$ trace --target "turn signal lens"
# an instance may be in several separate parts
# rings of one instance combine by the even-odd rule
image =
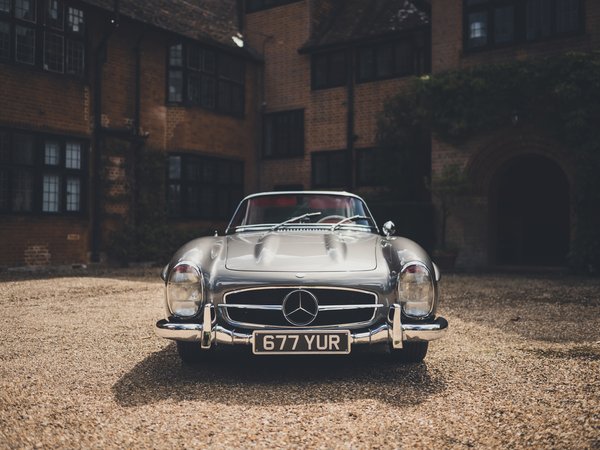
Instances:
[[[195,265],[187,263],[178,263],[171,271],[167,282],[166,293],[168,308],[173,315],[184,317],[189,317],[194,316],[198,312],[203,300],[202,277],[200,269]]]
[[[404,314],[410,317],[419,318],[423,318],[431,314],[434,308],[435,296],[435,288],[429,271],[426,266],[419,263],[406,265],[402,270],[398,280],[398,298],[402,305]]]

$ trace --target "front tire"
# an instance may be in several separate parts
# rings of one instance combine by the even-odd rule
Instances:
[[[428,341],[417,341],[415,342],[403,342],[403,349],[390,349],[391,357],[395,362],[406,363],[419,363],[423,361],[427,353],[428,349]]]
[[[198,342],[176,341],[177,349],[180,358],[183,364],[188,365],[194,365],[198,364],[207,359],[208,354],[211,350],[203,350]]]

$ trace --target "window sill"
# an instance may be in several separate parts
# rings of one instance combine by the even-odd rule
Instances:
[[[0,64],[17,70],[25,72],[28,74],[36,74],[53,78],[65,82],[75,82],[85,84],[89,81],[84,70],[84,74],[80,75],[50,71],[42,68],[38,65],[31,65],[4,59],[0,59]]]
[[[246,113],[237,114],[220,111],[216,109],[212,109],[193,104],[181,102],[166,102],[166,108],[183,108],[189,110],[198,110],[213,114],[242,120],[246,118]]]
[[[589,34],[584,32],[577,32],[572,33],[556,35],[546,38],[531,40],[520,40],[505,44],[493,45],[488,45],[477,48],[468,48],[463,44],[462,57],[476,56],[481,54],[492,53],[496,51],[500,52],[508,50],[524,50],[528,48],[555,42],[573,40],[577,40],[584,41],[589,40]]]
[[[303,152],[303,154],[293,155],[285,155],[261,156],[262,161],[277,161],[284,160],[303,159],[305,155]]]
[[[359,84],[363,84],[376,82],[380,82],[398,79],[398,80],[402,79],[406,79],[412,77],[419,77],[431,73],[427,71],[418,74],[414,73],[398,75],[394,75],[386,77],[376,78],[363,79],[361,80],[357,78],[356,83]]]
[[[16,212],[6,211],[0,211],[0,217],[23,217],[39,219],[55,219],[65,218],[73,219],[71,218],[86,220],[88,219],[86,212],[30,212],[20,211]]]

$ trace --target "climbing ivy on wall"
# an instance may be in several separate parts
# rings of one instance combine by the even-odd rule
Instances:
[[[570,264],[581,271],[600,272],[600,52],[589,53],[571,53],[556,57],[520,62],[480,66],[465,70],[452,71],[415,79],[411,88],[398,94],[387,103],[378,120],[378,144],[395,161],[410,162],[417,155],[429,151],[428,142],[423,136],[433,134],[440,140],[456,144],[481,133],[509,126],[513,116],[517,114],[521,123],[526,123],[553,137],[571,152],[576,165],[575,206],[575,235],[571,245]],[[398,168],[407,173],[406,179],[399,174],[391,178],[390,189],[398,191],[403,190],[403,185],[411,182],[411,165]],[[383,173],[390,170],[385,166]]]
[[[135,184],[130,180],[127,194],[130,198],[131,207],[120,228],[111,234],[106,245],[107,252],[112,259],[124,263],[144,261],[166,263],[174,251],[186,242],[200,235],[207,234],[209,230],[185,229],[179,229],[168,222],[166,211],[165,194],[166,154],[161,151],[142,148],[135,159],[136,167],[130,167],[132,163],[131,153],[127,165],[127,170],[135,180]]]

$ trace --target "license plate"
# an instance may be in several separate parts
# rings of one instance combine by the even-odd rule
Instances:
[[[350,354],[350,331],[344,331],[253,331],[253,354]]]

